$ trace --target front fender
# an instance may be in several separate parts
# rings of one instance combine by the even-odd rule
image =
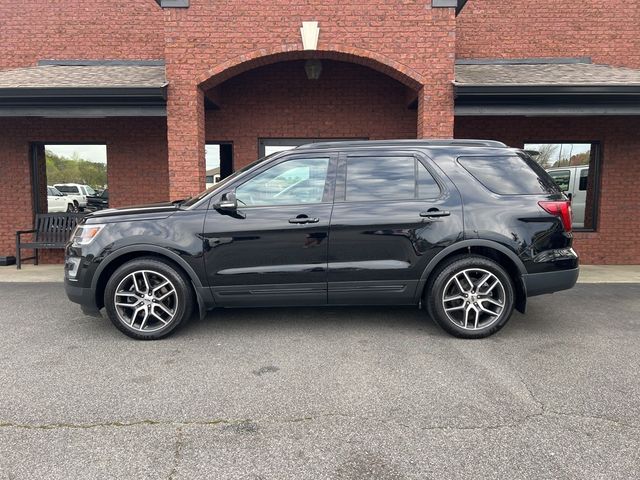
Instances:
[[[197,300],[201,320],[205,315],[207,310],[213,308],[215,304],[212,294],[208,285],[203,285],[199,277],[192,267],[181,256],[169,249],[155,245],[147,244],[136,244],[117,249],[105,257],[98,266],[94,274],[91,287],[92,291],[96,292],[102,274],[109,265],[124,255],[135,253],[140,253],[142,255],[151,253],[169,259],[174,262],[182,268],[188,276],[193,286]]]

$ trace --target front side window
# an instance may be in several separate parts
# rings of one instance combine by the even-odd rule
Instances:
[[[329,158],[312,158],[304,159],[298,158],[282,162],[257,175],[240,186],[236,190],[236,197],[240,205],[247,206],[292,205],[321,203],[323,199],[329,163]]]

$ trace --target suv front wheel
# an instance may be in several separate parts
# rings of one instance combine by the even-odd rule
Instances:
[[[430,316],[445,330],[455,336],[465,338],[484,338],[500,330],[509,320],[514,308],[514,289],[512,280],[503,267],[494,261],[483,256],[471,255],[452,258],[437,269],[428,285],[425,301]]]
[[[104,299],[106,311],[112,323],[125,334],[133,338],[147,340],[159,339],[169,334],[190,316],[193,308],[193,296],[187,278],[173,266],[152,258],[141,258],[124,263],[114,272],[107,282]]]

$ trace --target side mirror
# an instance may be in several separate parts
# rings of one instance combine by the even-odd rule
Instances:
[[[219,210],[230,211],[237,211],[238,204],[235,192],[229,192],[224,194],[222,198],[221,202],[214,207]]]

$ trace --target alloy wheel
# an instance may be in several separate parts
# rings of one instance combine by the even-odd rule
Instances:
[[[479,330],[490,326],[498,320],[504,309],[506,296],[504,286],[498,277],[487,270],[479,268],[470,268],[461,271],[452,276],[445,285],[442,297],[442,306],[449,320],[459,327],[468,330]]]
[[[176,315],[178,304],[178,297],[176,288],[166,276],[151,270],[137,270],[124,277],[117,287],[114,296],[114,303],[118,317],[126,326],[136,331],[147,333],[159,330],[172,322]]]

